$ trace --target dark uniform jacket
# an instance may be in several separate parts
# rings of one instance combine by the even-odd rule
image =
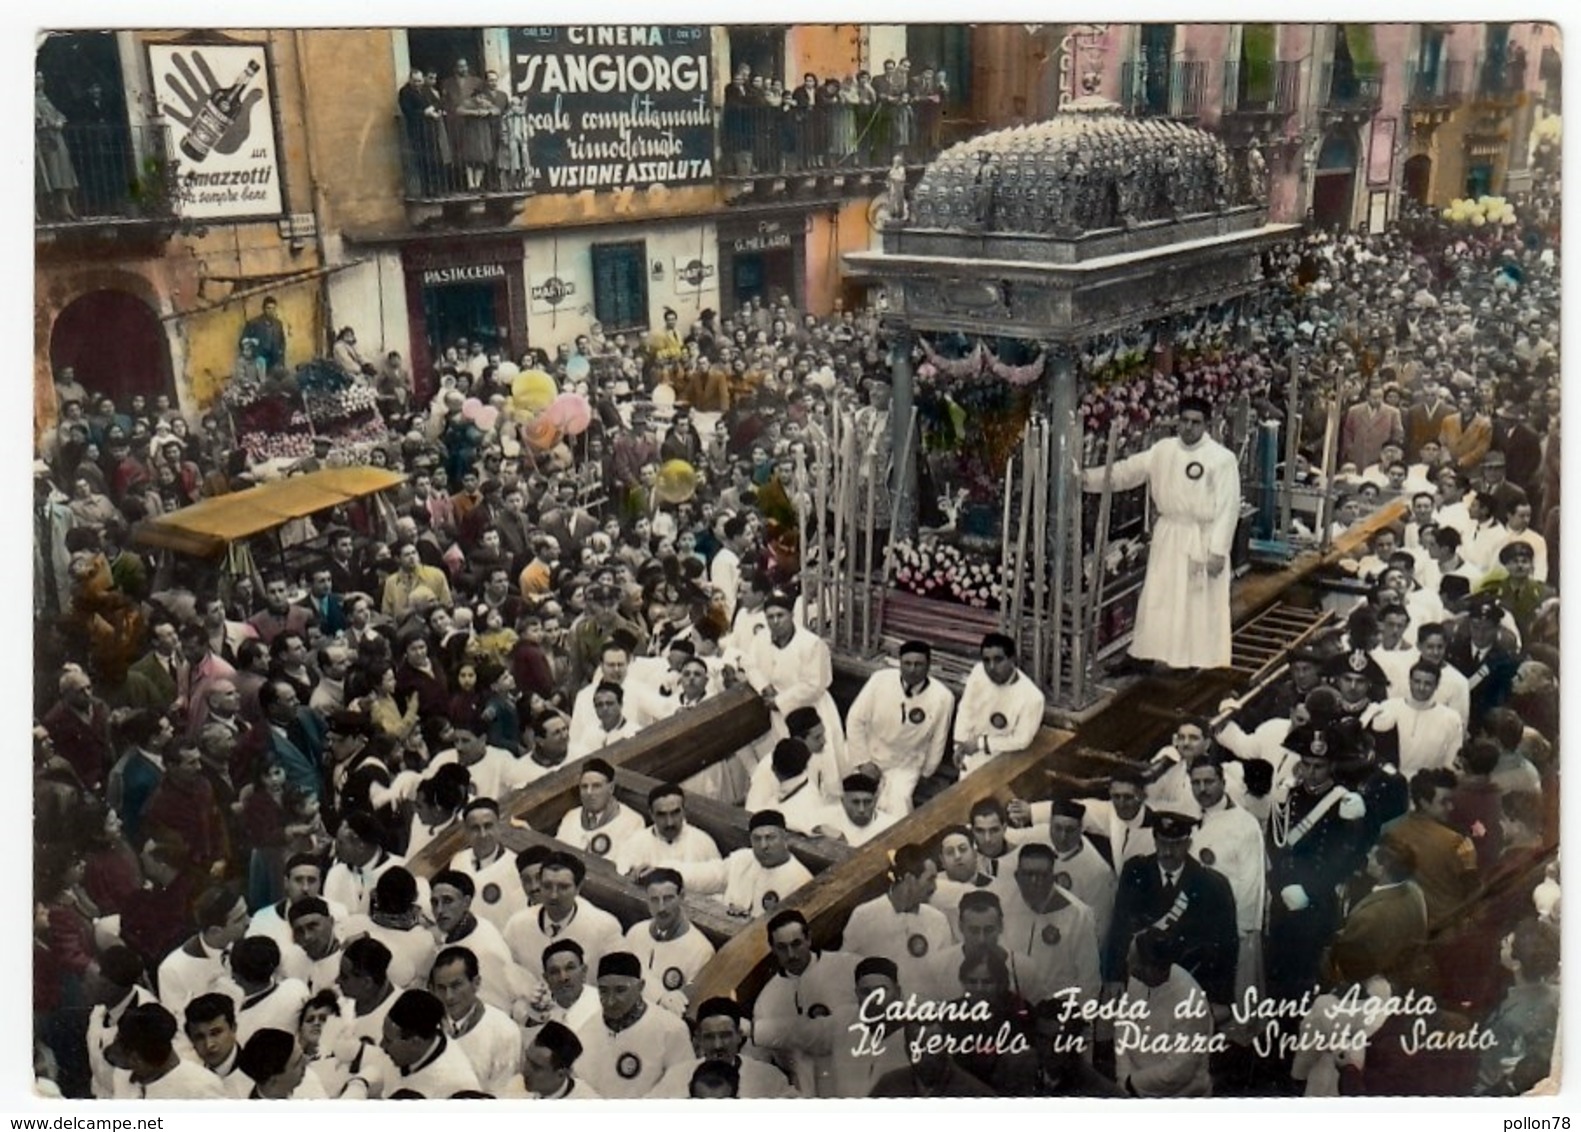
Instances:
[[[1232,889],[1223,874],[1187,857],[1175,887],[1166,889],[1156,853],[1127,860],[1120,876],[1110,930],[1103,956],[1103,978],[1112,983],[1127,978],[1127,953],[1136,934],[1157,924],[1178,945],[1176,963],[1195,978],[1211,1002],[1227,1003],[1233,998],[1238,948],[1236,912]]]

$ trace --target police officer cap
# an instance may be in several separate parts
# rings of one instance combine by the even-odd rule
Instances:
[[[618,976],[638,979],[642,979],[642,968],[640,960],[632,952],[618,951],[607,954],[600,958],[596,976],[601,979],[607,976]]]
[[[1499,560],[1501,564],[1508,565],[1517,557],[1522,557],[1530,561],[1534,560],[1534,550],[1528,543],[1517,541],[1506,544],[1499,552]]]
[[[1065,817],[1080,820],[1085,817],[1086,809],[1082,803],[1072,798],[1064,796],[1057,796],[1051,800],[1051,815],[1055,817]]]
[[[1285,741],[1285,747],[1301,758],[1342,759],[1348,756],[1347,740],[1344,734],[1332,728],[1320,728],[1305,726],[1291,730]]]
[[[1496,602],[1491,600],[1477,605],[1470,611],[1472,620],[1497,625],[1503,621],[1503,611]]]
[[[1386,678],[1381,668],[1367,651],[1359,649],[1353,649],[1347,652],[1335,655],[1328,660],[1325,667],[1325,674],[1331,678],[1337,678],[1346,675],[1358,675],[1370,682],[1383,682]]]
[[[1153,832],[1155,839],[1174,840],[1189,839],[1197,823],[1195,819],[1176,813],[1154,811]]]
[[[894,983],[898,983],[898,968],[894,961],[886,957],[880,956],[867,956],[856,965],[854,978],[857,982],[866,977],[874,975],[883,977]]]
[[[784,816],[778,810],[768,809],[758,811],[752,815],[749,821],[749,832],[754,831],[760,828],[773,827],[783,830],[787,828]]]
[[[1289,664],[1306,663],[1320,667],[1325,663],[1325,655],[1312,645],[1303,645],[1292,650],[1289,655]]]
[[[861,773],[853,773],[842,779],[842,789],[846,792],[857,792],[876,793],[880,785],[872,776]]]

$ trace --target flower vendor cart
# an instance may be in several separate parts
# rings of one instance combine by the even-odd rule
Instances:
[[[1150,518],[1145,488],[1082,496],[1079,473],[1143,449],[1171,430],[1181,395],[1205,395],[1215,407],[1211,428],[1253,475],[1256,428],[1251,406],[1268,395],[1271,368],[1245,344],[1237,311],[1240,299],[1260,287],[1263,253],[1297,226],[1267,223],[1265,206],[1241,200],[1221,141],[1183,123],[1128,120],[1114,104],[1086,97],[1046,122],[987,134],[946,151],[923,173],[908,220],[883,229],[880,248],[845,255],[848,269],[885,284],[892,337],[895,521],[883,573],[858,573],[832,595],[839,607],[874,611],[879,624],[836,647],[922,635],[966,670],[986,629],[1001,628],[1018,639],[1022,667],[1044,688],[1056,710],[1081,711],[1095,700],[1094,664],[1126,646],[1145,571]]]

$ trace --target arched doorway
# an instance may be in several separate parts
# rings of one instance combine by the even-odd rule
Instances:
[[[1332,133],[1324,140],[1314,180],[1312,203],[1314,222],[1321,227],[1348,227],[1351,221],[1357,153],[1357,146],[1353,139],[1341,133]]]
[[[1426,155],[1418,155],[1410,158],[1405,162],[1402,173],[1402,185],[1405,197],[1422,205],[1428,205],[1432,172],[1431,158]]]
[[[64,366],[73,366],[78,380],[93,394],[111,396],[119,408],[125,408],[133,395],[175,394],[167,337],[157,314],[143,301],[124,291],[100,288],[80,296],[65,307],[55,321],[50,337],[50,363],[56,373]]]

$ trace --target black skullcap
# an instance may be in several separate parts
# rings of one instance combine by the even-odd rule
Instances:
[[[569,1069],[581,1055],[583,1048],[581,1043],[572,1030],[560,1022],[550,1021],[543,1024],[535,1033],[531,1042],[550,1051],[558,1065],[563,1069]]]
[[[703,1001],[697,1009],[696,1020],[700,1023],[710,1017],[728,1017],[739,1025],[744,1016],[740,1005],[728,997],[715,996]]]
[[[372,845],[382,847],[385,834],[380,822],[368,811],[353,809],[342,816],[342,824],[363,841]]]
[[[168,1045],[173,1041],[178,1029],[175,1017],[168,1009],[155,1001],[130,1007],[122,1014],[112,1046],[141,1051],[152,1045]]]
[[[789,612],[794,612],[794,604],[795,600],[790,594],[777,590],[769,594],[764,603],[765,608],[779,608]]]
[[[771,755],[771,768],[775,775],[782,779],[794,777],[804,772],[810,760],[811,754],[806,744],[801,740],[793,738],[786,738],[778,741]]]
[[[409,870],[399,865],[388,869],[380,875],[375,883],[372,899],[373,906],[382,911],[389,913],[403,912],[414,904],[418,897],[418,889],[414,878]]]
[[[1194,395],[1185,395],[1180,398],[1178,405],[1178,412],[1182,415],[1189,411],[1197,411],[1202,413],[1205,418],[1211,418],[1213,410],[1209,402],[1204,398]]]
[[[902,656],[919,653],[931,658],[931,645],[927,642],[915,639],[906,641],[899,647],[897,655]]]
[[[326,901],[317,897],[307,897],[292,904],[287,911],[287,921],[293,924],[300,918],[310,915],[331,916],[330,910]]]
[[[581,773],[585,774],[590,772],[598,773],[613,783],[615,776],[615,770],[609,762],[602,758],[595,757],[590,759],[583,765]]]
[[[855,969],[854,978],[857,982],[870,975],[878,975],[898,984],[898,968],[894,961],[884,956],[869,956],[860,960]]]
[[[295,1048],[296,1039],[293,1034],[275,1028],[262,1028],[252,1034],[238,1052],[235,1067],[256,1083],[262,1083],[286,1070]]]
[[[408,989],[399,995],[386,1017],[405,1033],[426,1036],[433,1036],[439,1033],[445,1014],[445,1008],[438,998],[426,990]]]
[[[879,788],[879,783],[873,776],[858,772],[846,776],[842,781],[842,790],[849,792],[859,792],[876,793]]]
[[[1197,824],[1195,819],[1176,813],[1154,811],[1153,831],[1155,839],[1178,840],[1190,838]]]
[[[642,964],[635,954],[625,951],[615,951],[602,956],[597,967],[597,977],[617,976],[642,979]]]
[[[773,827],[783,830],[787,829],[786,820],[778,810],[768,809],[758,811],[752,815],[749,821],[749,832],[754,831],[760,828]]]

